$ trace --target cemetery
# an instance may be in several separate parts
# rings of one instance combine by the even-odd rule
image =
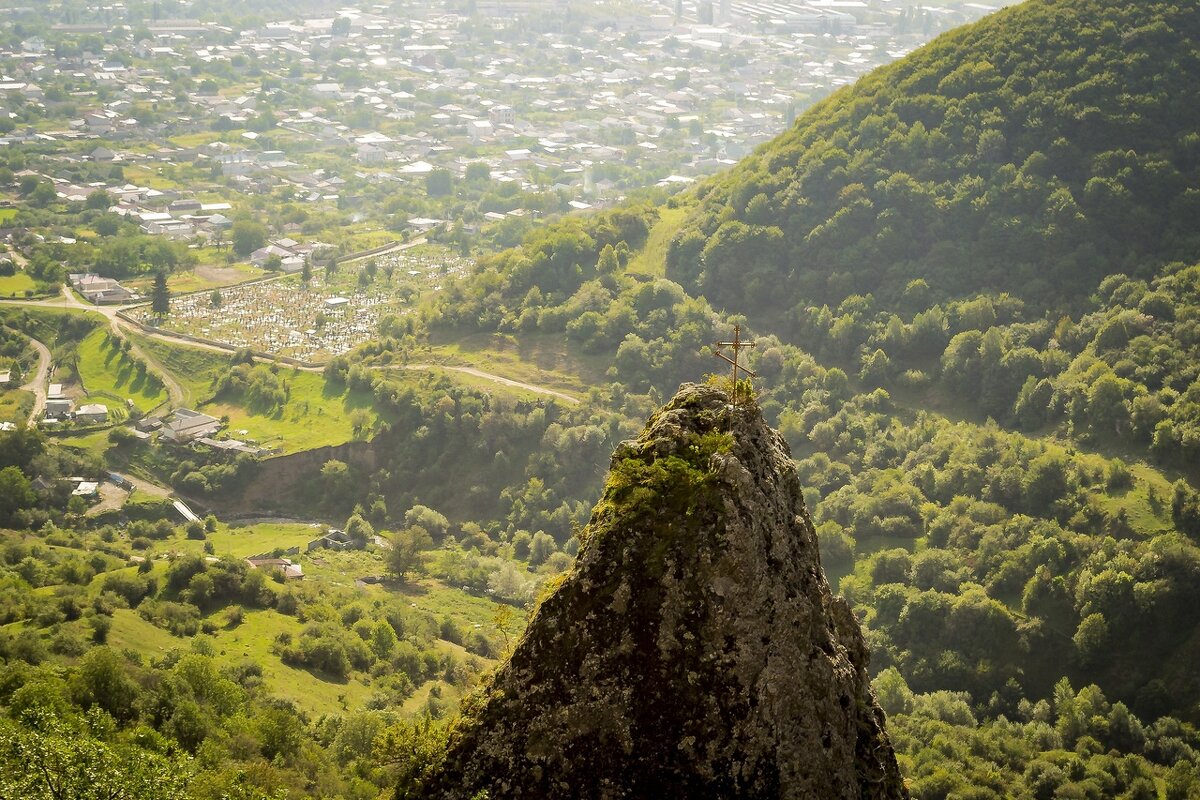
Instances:
[[[306,283],[301,274],[170,298],[170,313],[157,318],[149,305],[129,310],[131,316],[144,324],[237,348],[245,347],[306,362],[319,362],[348,351],[374,336],[385,316],[409,314],[422,293],[439,290],[446,279],[464,274],[469,262],[440,247],[427,245],[354,263],[337,265],[333,270],[315,269]]]

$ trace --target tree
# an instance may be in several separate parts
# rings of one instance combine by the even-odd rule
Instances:
[[[233,225],[231,232],[231,239],[234,252],[239,256],[246,257],[266,244],[267,232],[265,226],[252,220],[240,220]]]
[[[391,624],[384,620],[379,620],[372,630],[370,644],[372,650],[379,659],[384,660],[390,659],[399,640]]]
[[[167,276],[165,271],[160,270],[155,273],[154,283],[151,294],[151,308],[153,313],[157,316],[165,316],[169,314],[170,310],[170,291],[167,285]]]
[[[419,526],[429,533],[436,540],[440,540],[446,536],[449,531],[450,524],[447,518],[439,512],[426,506],[418,504],[413,506],[405,513],[404,520],[407,526]]]
[[[109,208],[111,204],[111,199],[105,189],[96,189],[87,195],[85,203],[87,209],[96,210],[105,210]]]
[[[345,524],[344,532],[350,539],[365,542],[375,535],[374,527],[359,514],[355,513],[350,516]]]
[[[535,566],[542,564],[557,550],[555,541],[549,534],[540,531],[533,535],[530,545],[529,556],[530,563]]]
[[[50,712],[39,708],[25,713],[26,726],[7,720],[0,720],[0,797],[30,800],[135,800],[167,800],[184,796],[193,771],[189,763],[181,758],[168,758],[146,749],[108,743],[92,736],[83,724],[62,722]],[[94,722],[103,725],[98,716]]]
[[[48,182],[41,182],[30,195],[28,199],[30,204],[39,208],[44,208],[57,199],[57,193],[53,185]]]
[[[0,524],[6,525],[10,524],[14,514],[22,509],[31,507],[36,501],[36,497],[31,487],[30,482],[23,472],[17,466],[11,466],[0,470]]]
[[[301,282],[306,285],[312,280],[312,269],[310,261],[306,258],[303,263],[301,274]]]
[[[486,162],[478,161],[467,165],[465,172],[465,179],[469,182],[482,182],[490,179],[490,167]]]
[[[449,195],[452,190],[452,175],[448,170],[442,169],[436,169],[427,174],[426,179],[426,184],[427,194],[431,197],[439,197]]]
[[[422,526],[412,526],[396,533],[392,540],[392,548],[387,557],[387,566],[389,574],[398,580],[404,580],[409,573],[420,569],[422,565],[421,552],[433,547],[433,539]]]

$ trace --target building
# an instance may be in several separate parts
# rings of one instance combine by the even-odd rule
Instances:
[[[70,414],[73,404],[69,399],[48,399],[45,404],[45,409],[44,416],[48,419],[61,419],[66,417]]]
[[[491,108],[488,113],[489,121],[494,125],[514,125],[516,121],[516,115],[515,111],[512,107],[505,105],[498,105]]]
[[[340,529],[329,529],[325,535],[309,542],[306,547],[307,552],[320,549],[328,549],[338,551],[343,551],[355,549],[361,549],[366,546],[364,541],[354,539]]]
[[[75,413],[75,419],[79,422],[89,424],[101,424],[106,422],[108,418],[108,410],[106,406],[102,404],[88,404],[80,407]]]
[[[252,569],[278,569],[286,580],[300,580],[304,577],[301,565],[297,564],[286,558],[260,557],[253,557],[245,560]]]
[[[111,304],[128,302],[137,297],[134,293],[122,286],[115,280],[90,273],[74,273],[69,276],[72,286],[91,303],[98,304]]]
[[[186,443],[204,437],[210,436],[221,427],[221,422],[215,418],[197,411],[182,408],[176,410],[171,420],[164,423],[160,437],[175,443]]]

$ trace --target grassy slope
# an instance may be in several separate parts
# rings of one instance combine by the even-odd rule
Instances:
[[[350,441],[354,434],[349,414],[356,409],[366,410],[372,426],[378,417],[372,409],[373,399],[369,393],[329,389],[321,374],[283,368],[281,374],[290,386],[290,398],[282,408],[271,410],[247,408],[224,398],[213,398],[215,382],[229,367],[229,358],[213,352],[145,337],[137,337],[138,344],[146,349],[177,377],[188,395],[190,404],[216,417],[228,416],[230,431],[247,430],[247,436],[262,444],[280,448],[287,453]]]
[[[664,265],[668,244],[681,227],[689,212],[688,207],[682,206],[677,208],[663,207],[658,221],[650,232],[646,244],[630,260],[626,271],[631,274],[661,277],[665,273]]]
[[[432,336],[433,346],[432,352],[415,354],[410,360],[414,363],[430,362],[469,366],[510,379],[545,387],[568,394],[583,395],[591,386],[604,383],[604,373],[610,363],[604,357],[582,355],[559,334],[522,333],[520,337],[482,333],[446,338],[444,334],[436,333]]]
[[[361,709],[373,691],[367,675],[343,681],[283,664],[270,648],[278,635],[287,632],[297,636],[304,626],[296,619],[271,610],[245,610],[241,625],[229,626],[225,609],[217,609],[207,617],[219,626],[211,638],[219,661],[230,665],[248,659],[262,666],[266,687],[276,695],[315,715]],[[469,595],[430,577],[396,588],[369,586],[359,590],[367,599],[400,595],[415,609],[428,612],[439,619],[449,615],[463,632],[489,627],[496,608],[494,601]],[[315,536],[315,527],[303,524],[267,523],[236,527],[222,525],[209,536],[217,555],[245,556],[305,544]],[[323,586],[349,588],[357,577],[383,572],[382,557],[376,553],[318,551],[312,555],[291,556],[305,569],[306,580]],[[173,649],[188,649],[189,638],[176,637],[141,618],[134,610],[123,609],[116,612],[108,640],[111,646],[136,652],[146,659],[160,658]],[[145,554],[155,560],[154,573],[161,582],[165,577],[166,563],[158,559],[170,553],[202,552],[203,543],[178,536],[154,544]],[[402,708],[403,713],[416,713],[423,707],[433,686],[438,685],[446,702],[458,702],[458,690],[440,680],[424,683]],[[464,655],[462,647],[442,641],[435,646]],[[98,575],[90,589],[97,594],[104,577]]]
[[[79,344],[77,366],[79,375],[90,396],[100,395],[131,400],[140,411],[145,412],[167,401],[167,393],[159,382],[149,383],[144,379],[148,373],[139,373],[134,367],[134,362],[117,348],[106,344],[107,329],[96,329]]]
[[[202,411],[217,417],[228,416],[230,431],[246,430],[248,436],[261,444],[279,448],[288,453],[349,441],[355,436],[350,416],[352,411],[359,409],[366,411],[372,425],[377,419],[373,406],[373,397],[367,392],[349,391],[327,387],[322,374],[294,371],[284,373],[284,379],[290,386],[290,397],[283,407],[270,411],[259,411],[220,400],[202,405]]]

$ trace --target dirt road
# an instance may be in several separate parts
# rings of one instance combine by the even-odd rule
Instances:
[[[548,388],[503,377],[471,367],[436,364],[410,364],[404,366],[403,369],[410,370],[419,370],[442,369],[462,373],[507,386],[522,389],[537,394],[545,395],[559,399],[571,404],[576,404],[580,402],[577,398]]]
[[[47,397],[47,389],[51,360],[51,354],[48,348],[41,342],[31,338],[30,342],[38,353],[39,359],[37,368],[34,373],[32,380],[28,382],[21,388],[34,394],[35,400],[28,422],[30,426],[35,425],[44,408]]]

